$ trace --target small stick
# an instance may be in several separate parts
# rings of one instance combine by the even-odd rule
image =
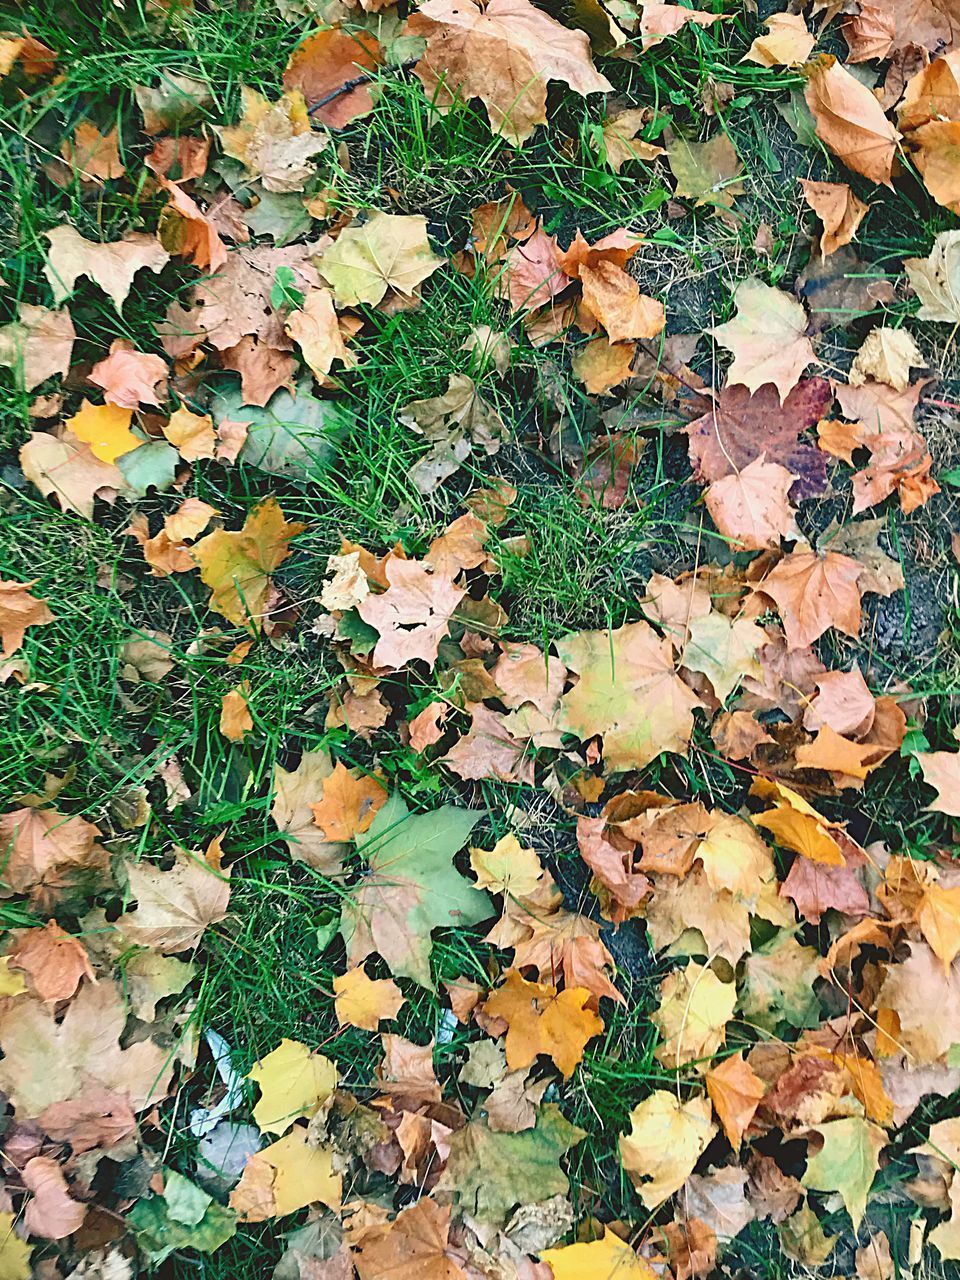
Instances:
[[[374,73],[364,73],[346,81],[310,105],[308,109],[308,115],[313,115],[327,105],[343,95],[376,79]],[[404,71],[415,66],[419,59],[411,59],[390,70]]]

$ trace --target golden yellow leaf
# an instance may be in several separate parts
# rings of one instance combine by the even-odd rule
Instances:
[[[335,1010],[339,1026],[352,1025],[368,1031],[377,1031],[380,1021],[395,1018],[404,1001],[404,997],[392,979],[371,980],[361,965],[334,979]]]
[[[514,833],[510,832],[499,840],[492,850],[470,848],[470,862],[477,879],[477,887],[517,898],[522,898],[532,893],[539,887],[545,872],[536,853],[533,849],[523,847]]]
[[[507,1063],[511,1071],[530,1067],[540,1053],[550,1056],[566,1078],[580,1061],[587,1041],[603,1031],[603,1023],[599,1016],[586,1006],[594,997],[583,987],[568,988],[558,994],[555,987],[545,983],[527,982],[516,969],[507,972],[505,983],[486,1000],[484,1008],[487,1015],[503,1019],[509,1025],[505,1043]]]
[[[93,455],[101,461],[112,464],[120,457],[139,447],[144,442],[129,430],[133,411],[113,404],[95,405],[84,399],[79,412],[64,423],[76,439],[88,444]]]
[[[249,692],[249,687],[245,685],[240,688],[230,690],[222,698],[219,728],[224,737],[233,742],[242,742],[247,733],[252,732],[254,725],[244,692]]]
[[[936,955],[948,970],[960,950],[960,887],[945,889],[934,883],[926,886],[916,918],[924,937]]]
[[[657,1090],[636,1107],[630,1115],[631,1131],[618,1140],[622,1163],[645,1206],[651,1210],[655,1209],[681,1187],[717,1130],[711,1118],[710,1104],[706,1097],[698,1096],[682,1101],[672,1092]]]
[[[655,1280],[656,1274],[647,1262],[638,1255],[633,1248],[606,1227],[602,1238],[588,1243],[577,1243],[563,1247],[546,1250],[539,1255],[541,1261],[548,1264],[555,1280]]]
[[[737,999],[736,985],[732,982],[724,982],[708,967],[691,960],[684,969],[670,972],[661,984],[659,1008],[651,1015],[651,1020],[660,1032],[661,1042],[655,1053],[656,1059],[671,1070],[711,1058],[725,1041],[725,1026],[733,1014]]]
[[[284,1216],[312,1204],[319,1203],[336,1211],[340,1206],[342,1178],[334,1172],[332,1150],[310,1145],[306,1128],[297,1127],[294,1131],[249,1158],[239,1183],[230,1196],[230,1205],[244,1222],[258,1222],[274,1216]]]
[[[253,1117],[261,1131],[282,1134],[299,1118],[312,1116],[336,1087],[338,1076],[335,1064],[301,1043],[284,1038],[279,1046],[254,1066],[246,1077],[260,1086],[261,1096],[253,1111]]]
[[[178,450],[184,461],[194,461],[201,458],[211,458],[215,457],[216,435],[212,419],[209,414],[201,415],[195,414],[184,407],[179,407],[162,428],[165,437]]]

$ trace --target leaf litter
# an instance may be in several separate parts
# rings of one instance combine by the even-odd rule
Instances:
[[[548,135],[575,149],[553,107],[558,84],[605,108],[589,149],[613,174],[672,175],[667,220],[691,208],[737,231],[751,171],[725,128],[689,137],[651,107],[614,98],[620,64],[692,47],[730,16],[667,4],[579,6],[571,23],[524,0],[422,4],[371,24],[379,5],[335,5],[289,56],[274,97],[245,84],[231,116],[204,80],[171,72],[135,91],[158,207],[134,228],[63,218],[40,235],[42,285],[7,308],[0,362],[30,414],[18,461],[31,502],[136,543],[148,592],[177,588],[201,626],[189,646],[223,681],[217,720],[279,865],[300,864],[325,902],[316,945],[335,956],[330,983],[311,981],[319,1016],[254,1059],[240,1028],[203,1026],[197,995],[208,948],[232,940],[252,873],[236,831],[178,842],[200,810],[176,755],[155,763],[134,795],[79,802],[73,763],[47,770],[43,793],[12,794],[0,820],[5,918],[0,986],[0,1088],[6,1109],[0,1271],[6,1277],[128,1276],[178,1255],[214,1254],[250,1225],[283,1219],[278,1280],[423,1275],[451,1280],[734,1274],[740,1240],[758,1223],[788,1256],[815,1268],[846,1248],[858,1277],[893,1275],[890,1240],[870,1214],[881,1203],[922,1224],[941,1260],[960,1260],[959,1118],[948,1113],[960,1082],[960,874],[954,861],[958,736],[937,731],[936,692],[878,676],[865,626],[870,599],[906,596],[903,568],[878,544],[882,524],[934,504],[943,483],[916,420],[930,365],[924,326],[960,324],[956,230],[941,231],[903,265],[902,306],[858,331],[845,363],[822,336],[829,318],[894,298],[858,302],[853,241],[870,244],[873,203],[910,180],[947,216],[960,212],[958,23],[938,5],[855,5],[839,24],[848,57],[815,51],[838,8],[771,15],[741,56],[759,68],[793,68],[791,111],[838,162],[796,192],[818,222],[802,289],[762,267],[771,228],[755,236],[756,267],[727,281],[725,314],[691,335],[673,331],[670,302],[641,288],[638,227],[580,231],[511,190],[470,210],[459,245],[395,192],[361,209],[337,190],[359,136],[377,120],[383,67],[405,70],[437,119],[481,103],[482,128],[518,153]],[[537,358],[547,396],[546,443],[581,509],[642,514],[641,466],[655,434],[677,433],[690,459],[703,552],[677,572],[652,572],[605,626],[537,632],[512,622],[514,565],[532,555],[517,485],[482,473],[529,443],[514,430],[512,371]],[[385,322],[397,333],[457,281],[483,285],[496,325],[475,319],[444,384],[396,402],[413,490],[445,513],[431,540],[402,507],[400,540],[316,533],[305,496],[323,489],[357,420],[353,391]],[[308,633],[334,679],[320,732],[251,767],[270,717],[263,670]],[[35,576],[0,581],[1,678],[22,701],[50,694],[29,676],[64,608]],[[124,134],[83,119],[63,133],[46,176],[85,194],[126,192],[141,159]],[[125,642],[118,695],[128,709],[178,683],[183,657],[153,624]],[[70,60],[23,30],[0,41],[3,89],[18,104],[49,91]],[[918,839],[883,839],[869,816],[874,774],[933,817]],[[178,284],[142,351],[123,317],[161,279]],[[536,811],[575,837],[579,898],[544,845]],[[585,412],[608,436],[571,461],[567,369]],[[575,1106],[613,1068],[640,1086],[611,1112]],[[598,1140],[622,1186],[616,1201],[584,1171],[579,1153]],[[619,958],[626,937],[648,952],[643,984]],[[737,786],[693,785],[717,761]],[[842,489],[852,518],[817,519]],[[207,502],[246,484],[255,502]],[[206,1103],[175,1121],[180,1091]],[[739,107],[715,89],[705,116]],[[109,299],[92,337],[85,308]]]

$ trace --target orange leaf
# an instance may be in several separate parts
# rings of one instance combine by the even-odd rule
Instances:
[[[387,798],[387,793],[382,783],[374,776],[350,772],[338,760],[332,773],[324,782],[322,800],[311,805],[315,825],[321,828],[325,841],[346,841],[368,830],[376,814]]]
[[[526,981],[515,968],[507,972],[505,984],[490,996],[484,1004],[484,1013],[491,1017],[502,1018],[508,1025],[505,1047],[508,1067],[513,1071],[530,1067],[540,1053],[550,1056],[565,1077],[569,1077],[581,1059],[587,1042],[603,1031],[604,1024],[598,1015],[586,1006],[594,997],[583,987],[568,988],[558,994],[556,987],[547,984]]]

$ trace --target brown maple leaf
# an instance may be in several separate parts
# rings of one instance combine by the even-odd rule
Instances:
[[[763,580],[759,589],[774,600],[782,619],[789,649],[799,649],[811,644],[832,627],[854,637],[859,635],[861,613],[859,580],[863,570],[860,564],[849,557],[830,551],[821,556],[813,552],[796,550],[784,558]]]
[[[439,642],[448,634],[450,620],[467,592],[430,565],[422,562],[394,559],[387,563],[385,570],[388,587],[382,594],[369,596],[357,606],[361,618],[378,632],[379,638],[373,653],[373,661],[377,667],[400,669],[409,661],[422,660],[432,667],[437,659]]]
[[[603,1021],[588,1006],[592,994],[584,988],[569,987],[560,992],[552,984],[527,982],[515,968],[506,973],[504,984],[490,995],[484,1005],[485,1015],[503,1020],[508,1025],[505,1045],[508,1068],[521,1071],[532,1065],[540,1053],[551,1057],[564,1076],[569,1077],[581,1059],[587,1042],[603,1031]]]
[[[29,592],[35,582],[0,581],[0,635],[2,639],[4,656],[9,657],[21,648],[27,628],[46,625],[56,619],[45,601],[39,600]]]
[[[108,852],[95,841],[101,833],[97,827],[78,816],[68,816],[52,808],[24,807],[0,816],[0,847],[4,852],[0,897],[9,897],[16,893],[27,893],[42,909],[83,883],[100,884],[108,867]]]
[[[490,0],[484,8],[470,0],[425,0],[406,22],[409,33],[427,39],[426,51],[414,70],[436,109],[447,112],[458,99],[478,98],[484,103],[492,128],[518,145],[529,138],[538,124],[546,123],[546,94],[548,80],[560,80],[582,95],[611,90],[611,84],[596,71],[591,60],[589,40],[583,32],[567,29],[525,0]]]
[[[342,92],[336,91],[346,88],[347,82],[358,79],[378,66],[382,60],[382,50],[379,42],[371,32],[362,30],[347,32],[337,24],[309,35],[296,49],[289,60],[283,76],[284,89],[301,91],[315,119],[330,127],[339,129],[373,110],[373,100],[369,85],[362,83]],[[322,99],[330,99],[322,105],[318,105]]]
[[[812,442],[799,437],[824,416],[833,400],[831,385],[826,379],[810,378],[802,381],[781,401],[773,386],[763,386],[752,394],[745,386],[728,385],[702,415],[687,426],[690,460],[700,483],[711,483],[744,470],[757,459],[783,467],[796,479],[790,490],[790,497],[795,501],[820,495],[826,487],[826,462],[822,453]]]
[[[754,393],[767,383],[774,384],[781,403],[796,386],[806,368],[818,362],[807,334],[807,317],[801,304],[784,292],[767,285],[755,276],[741,282],[736,288],[734,299],[737,309],[736,317],[709,330],[713,337],[735,356],[727,374],[727,385],[743,385]]]
[[[890,186],[892,167],[900,135],[894,126],[888,121],[880,104],[869,88],[849,72],[831,56],[823,56],[807,68],[806,102],[815,119],[817,135],[836,156],[851,169],[874,182]]]
[[[131,896],[137,900],[137,910],[127,912],[118,919],[118,926],[129,941],[167,953],[175,953],[196,947],[206,927],[225,919],[230,892],[229,874],[213,867],[201,857],[178,850],[176,864],[170,871],[163,871],[144,863],[128,863],[126,869]]]

